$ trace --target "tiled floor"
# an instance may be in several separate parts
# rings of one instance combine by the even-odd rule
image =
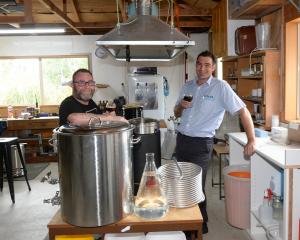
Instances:
[[[44,199],[52,198],[55,194],[59,187],[58,184],[54,185],[47,183],[41,183],[40,181],[45,174],[50,170],[52,171],[52,176],[57,177],[57,163],[51,163],[48,168],[43,171],[36,179],[30,181],[32,192],[28,191],[25,181],[15,181],[16,204],[12,204],[9,193],[7,183],[4,183],[3,191],[0,195],[0,239],[11,240],[23,240],[27,239],[34,240],[47,240],[47,224],[59,207],[43,203]],[[225,219],[224,200],[219,200],[218,189],[217,187],[211,188],[211,176],[209,173],[207,181],[207,194],[208,202],[209,224],[208,223],[209,233],[203,236],[203,240],[245,240],[250,239],[245,231],[234,228],[227,224]]]

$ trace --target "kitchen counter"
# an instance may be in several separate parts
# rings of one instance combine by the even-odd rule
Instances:
[[[266,239],[266,233],[271,232],[278,231],[282,232],[282,237],[274,238],[280,240],[290,240],[299,239],[298,227],[300,216],[300,188],[299,184],[300,180],[300,144],[282,145],[272,141],[269,137],[265,138],[256,138],[257,144],[255,152],[250,159],[245,158],[243,154],[244,147],[247,141],[246,133],[229,133],[229,162],[231,166],[235,165],[236,167],[241,164],[249,164],[251,175],[251,192],[250,207],[251,211],[250,215],[251,221],[250,227],[248,230],[252,239],[257,240]],[[265,224],[259,217],[259,210],[264,198],[264,191],[269,188],[275,193],[283,199],[282,218],[281,223],[276,231],[273,224]],[[273,219],[278,225],[279,219]]]
[[[300,158],[293,158],[293,159],[289,157],[287,159],[287,155],[291,153],[300,155],[300,144],[292,143],[294,144],[286,145],[282,145],[275,142],[270,139],[270,137],[266,137],[268,138],[256,138],[256,150],[255,152],[262,157],[268,160],[281,167],[281,168],[285,168],[291,166],[295,167],[296,166],[300,167]],[[247,139],[246,134],[242,132],[237,132],[239,133],[228,133],[229,137],[231,137],[243,146],[247,143]],[[286,152],[288,151],[289,153]]]

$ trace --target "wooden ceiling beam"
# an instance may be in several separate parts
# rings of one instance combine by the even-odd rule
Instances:
[[[88,22],[90,23],[85,22],[81,22],[79,23],[75,23],[76,28],[98,28],[111,29],[115,27],[116,26],[115,22]]]
[[[0,16],[0,24],[4,24],[17,23],[23,23],[24,21],[24,16]]]
[[[211,22],[209,21],[180,21],[178,27],[183,28],[183,27],[196,28],[207,28],[211,27]]]
[[[180,17],[186,16],[187,17],[192,16],[212,16],[212,12],[211,9],[204,9],[206,8],[200,9],[184,8],[180,8]],[[166,9],[161,9],[160,12],[160,16],[168,16],[168,10]]]
[[[32,0],[24,0],[24,22],[27,23],[31,23],[33,22],[32,13]]]
[[[74,21],[78,22],[82,22],[81,15],[80,17],[79,11],[80,13],[78,5],[78,0],[70,0],[71,5],[73,9],[73,13],[74,13],[76,20]]]
[[[38,0],[47,7],[50,11],[54,13],[64,22],[74,30],[81,35],[83,35],[83,32],[77,28],[75,27],[75,23],[65,14],[49,0]]]
[[[122,20],[124,23],[127,19],[127,17],[125,9],[123,0],[118,0],[120,12],[121,12]]]

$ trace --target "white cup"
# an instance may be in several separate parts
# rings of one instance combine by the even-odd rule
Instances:
[[[262,88],[258,88],[257,91],[257,95],[258,97],[262,97]]]
[[[258,95],[258,89],[252,89],[251,94],[253,97],[257,97]]]
[[[271,124],[272,127],[278,127],[279,125],[279,116],[277,115],[272,115],[272,119]]]

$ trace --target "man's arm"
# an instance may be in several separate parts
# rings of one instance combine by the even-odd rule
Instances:
[[[101,114],[83,113],[72,113],[68,115],[67,119],[70,124],[74,125],[83,126],[87,126],[91,118],[98,118],[101,122],[104,121],[117,121],[128,122],[126,119],[120,116],[117,116],[113,114]],[[96,120],[92,121],[95,122],[96,122]]]
[[[246,156],[250,156],[254,154],[255,150],[255,142],[256,142],[255,138],[254,127],[250,112],[249,112],[247,108],[243,108],[239,110],[239,112],[241,121],[246,133],[248,142],[247,143],[244,148],[244,155]]]

